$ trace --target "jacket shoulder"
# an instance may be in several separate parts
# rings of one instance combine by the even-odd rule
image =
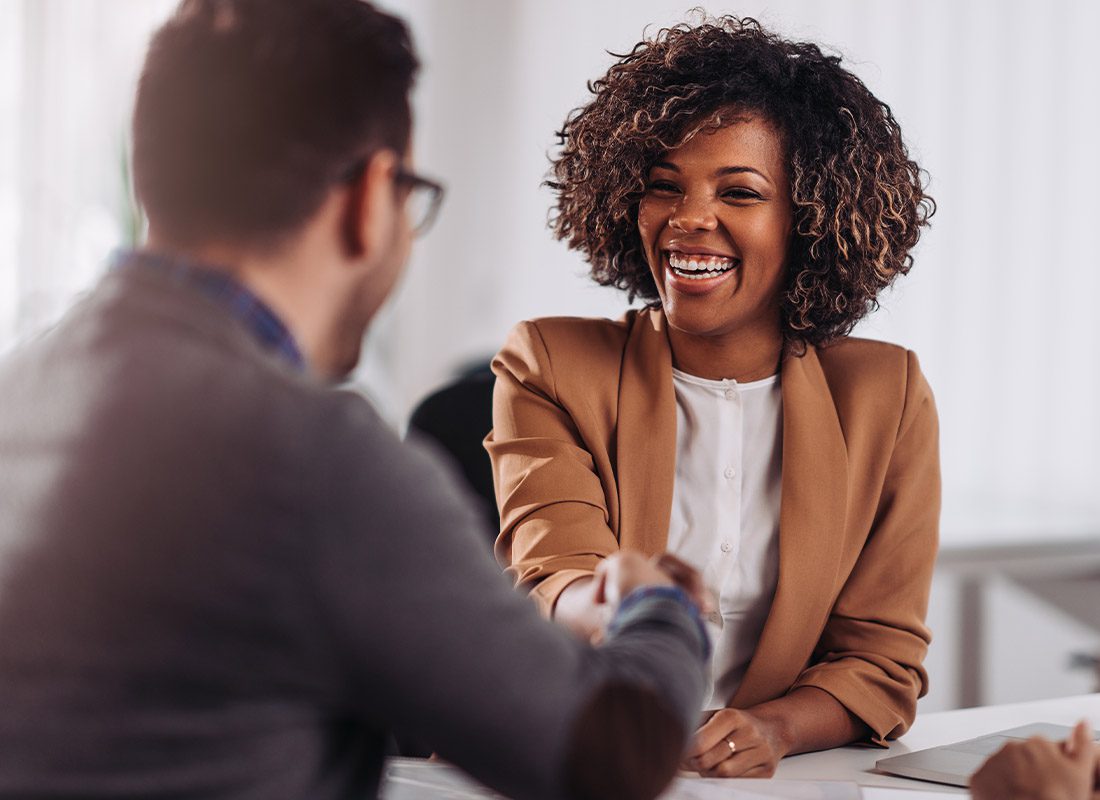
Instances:
[[[891,382],[904,378],[909,368],[911,353],[904,347],[887,342],[855,337],[846,337],[835,342],[816,348],[816,354],[831,383],[833,375],[864,381],[882,381]]]
[[[528,326],[541,338],[548,351],[552,353],[593,350],[597,352],[605,350],[621,352],[625,347],[635,312],[631,312],[619,319],[572,317],[565,316],[537,318],[523,323],[516,327]]]
[[[625,351],[638,312],[632,309],[619,319],[568,317],[544,317],[521,322],[512,329],[504,346],[494,361],[495,372],[502,366],[516,374],[529,371],[543,373],[544,379],[552,375],[554,382],[582,380],[599,380],[601,376],[619,375]]]
[[[886,342],[855,337],[846,337],[836,342],[817,348],[816,353],[830,391],[840,410],[867,412],[872,408],[899,415],[907,408],[932,399],[932,393],[922,373],[916,354],[901,346]]]

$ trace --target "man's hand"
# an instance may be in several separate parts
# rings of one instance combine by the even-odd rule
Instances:
[[[706,586],[700,573],[693,567],[670,553],[666,553],[656,558],[657,566],[668,574],[677,586],[681,588],[697,606],[704,616],[718,609],[717,594]]]
[[[765,778],[773,776],[779,761],[791,750],[775,724],[748,711],[735,709],[722,709],[715,712],[698,730],[682,764],[683,769],[699,772],[703,777],[754,777]]]
[[[1069,739],[1060,744],[1038,737],[1022,742],[1011,742],[985,762],[971,780],[970,788],[974,800],[1090,800],[1095,797],[1100,773],[1100,750],[1093,744],[1091,727],[1083,720],[1075,728]]]

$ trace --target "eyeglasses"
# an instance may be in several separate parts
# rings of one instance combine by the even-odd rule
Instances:
[[[396,172],[394,178],[396,184],[406,186],[408,190],[406,206],[414,234],[419,235],[423,233],[433,224],[443,200],[444,186],[437,182],[400,168]]]
[[[433,224],[442,203],[445,189],[442,184],[399,167],[394,174],[394,183],[406,189],[408,193],[405,200],[407,212],[415,235],[421,235]],[[361,176],[368,160],[364,158],[352,165],[342,176],[341,181],[347,183],[353,182]]]

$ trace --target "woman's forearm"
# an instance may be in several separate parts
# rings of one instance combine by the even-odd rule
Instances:
[[[813,687],[800,687],[784,697],[758,705],[746,710],[772,728],[788,755],[827,749],[848,744],[869,737],[870,729],[827,692]]]

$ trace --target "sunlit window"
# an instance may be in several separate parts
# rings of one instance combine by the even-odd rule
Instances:
[[[19,175],[18,170],[20,75],[21,56],[22,4],[12,2],[0,4],[0,349],[14,337],[17,300],[16,244],[19,226]]]
[[[98,278],[112,249],[132,241],[134,230],[126,157],[129,109],[143,51],[151,30],[168,15],[174,3],[161,0],[114,0],[105,3],[82,0],[37,0],[0,3],[0,351],[49,324]]]

